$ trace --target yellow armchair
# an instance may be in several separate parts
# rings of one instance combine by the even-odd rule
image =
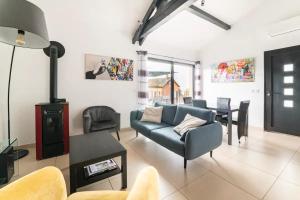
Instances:
[[[66,200],[67,198],[66,186],[63,175],[60,170],[54,167],[48,167],[38,170],[21,178],[10,184],[1,189],[0,190],[0,199],[7,200]]]
[[[100,191],[80,192],[72,194],[68,199],[67,196],[66,187],[63,176],[59,169],[52,167],[47,167],[30,174],[8,185],[0,190],[0,199],[11,200],[158,200],[159,196],[158,173],[153,167],[148,167],[143,170],[139,174],[130,192],[124,191]]]

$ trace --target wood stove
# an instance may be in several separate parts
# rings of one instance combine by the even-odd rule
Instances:
[[[35,106],[36,124],[36,159],[39,160],[65,154],[69,152],[69,106],[65,99],[57,99],[57,60],[63,56],[65,52],[64,46],[57,42],[51,41],[51,45],[47,48],[44,49],[45,54],[50,57],[50,103],[40,103]]]

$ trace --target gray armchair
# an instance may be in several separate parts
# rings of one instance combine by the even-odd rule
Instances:
[[[113,109],[109,107],[105,106],[95,106],[87,108],[83,112],[83,125],[84,133],[87,134],[85,133],[97,132],[107,130],[112,130],[116,131],[118,139],[119,141],[120,139],[119,133],[120,127],[120,113],[118,113]]]

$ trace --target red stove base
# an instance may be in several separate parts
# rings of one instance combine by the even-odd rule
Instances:
[[[36,159],[39,160],[69,153],[69,107],[68,103],[46,103],[44,104],[39,104],[35,106],[36,134]]]

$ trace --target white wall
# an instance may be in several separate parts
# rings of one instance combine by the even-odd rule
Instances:
[[[249,122],[252,126],[263,127],[264,111],[264,51],[291,46],[300,45],[300,31],[281,36],[272,38],[267,35],[270,25],[281,20],[298,15],[300,15],[300,0],[266,0],[252,12],[236,24],[233,25],[231,30],[227,32],[219,38],[204,48],[202,50],[199,54],[203,69],[203,78],[204,98],[211,102],[216,102],[216,97],[231,97],[233,102],[232,104],[239,105],[239,100],[251,100],[250,109],[250,118]],[[249,57],[256,57],[256,80],[252,83],[211,83],[211,71],[210,67],[213,63],[232,60],[233,59],[246,58]]]
[[[136,51],[142,48],[131,44],[131,38],[137,26],[137,21],[142,18],[151,2],[151,0],[140,1],[134,0],[111,0],[107,1],[91,0],[43,0],[30,0],[44,10],[46,17],[50,39],[59,41],[65,46],[66,50],[65,56],[59,60],[58,81],[58,97],[67,99],[70,103],[70,135],[82,133],[81,113],[86,107],[94,105],[107,105],[112,107],[122,114],[122,127],[129,127],[129,112],[136,107],[137,98],[137,70],[135,70],[134,82],[118,81],[96,81],[84,79],[84,54],[87,53],[136,59]],[[35,142],[34,104],[49,101],[49,60],[41,50],[34,50],[17,48],[16,52],[13,76],[11,100],[12,116],[12,136],[19,138],[19,144],[29,144]],[[0,65],[0,92],[1,96],[0,111],[0,125],[3,122],[6,128],[6,104],[7,80],[11,51],[12,47],[4,44],[0,44],[0,52],[1,56]],[[160,46],[147,41],[143,49],[155,53],[195,60],[196,52],[187,52],[175,51],[172,47]],[[6,135],[6,131],[3,131],[0,126],[0,140]]]

